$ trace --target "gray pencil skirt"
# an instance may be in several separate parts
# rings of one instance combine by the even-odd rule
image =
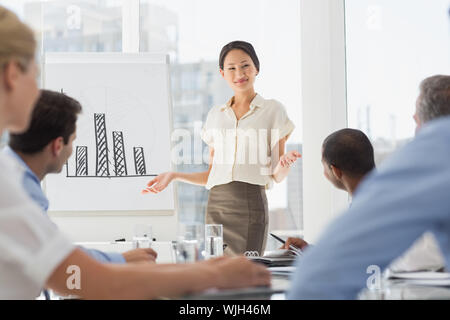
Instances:
[[[224,243],[228,245],[224,252],[225,255],[233,255],[242,254],[246,251],[258,251],[261,255],[265,248],[267,236],[268,220],[268,208],[265,187],[238,181],[234,181],[227,184],[215,186],[210,190],[208,200],[205,220],[207,224],[223,224],[223,231]]]

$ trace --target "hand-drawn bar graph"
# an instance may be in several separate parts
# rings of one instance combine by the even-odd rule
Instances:
[[[145,160],[144,155],[144,149],[141,147],[135,147],[133,148],[134,152],[134,157],[136,174],[141,176],[146,174]]]
[[[108,151],[107,139],[106,124],[105,114],[94,114],[94,122],[96,145],[96,176],[110,176],[109,170]]]
[[[120,178],[131,177],[156,176],[156,174],[147,174],[147,171],[143,147],[133,147],[133,155],[136,175],[129,175],[127,170],[125,140],[123,131],[112,131],[113,151],[113,175],[110,174],[110,166],[107,129],[106,122],[106,115],[103,113],[94,113],[94,120],[95,142],[96,155],[95,162],[95,175],[89,175],[88,164],[88,146],[76,146],[75,159],[75,175],[69,175],[69,166],[66,162],[66,177],[71,178],[80,178],[85,177],[94,178]]]
[[[114,169],[116,176],[126,176],[127,174],[127,170],[125,154],[125,149],[123,136],[123,132],[117,131],[113,131],[113,142],[114,164]]]
[[[88,174],[88,161],[87,146],[77,146],[76,149],[76,176],[87,176]]]

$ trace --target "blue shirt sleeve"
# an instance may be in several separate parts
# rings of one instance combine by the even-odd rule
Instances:
[[[108,253],[98,250],[92,249],[88,249],[83,247],[79,247],[90,256],[99,262],[104,263],[109,263],[122,264],[126,263],[126,261],[122,254],[113,252],[108,252]]]
[[[423,128],[415,140],[387,160],[362,183],[356,192],[351,208],[326,229],[315,246],[306,251],[304,256],[296,262],[297,269],[292,278],[292,286],[286,297],[290,299],[354,299],[361,290],[367,286],[367,282],[372,274],[371,268],[375,266],[383,270],[397,257],[410,247],[415,240],[428,230],[434,233],[448,264],[450,248],[450,160],[450,117]]]

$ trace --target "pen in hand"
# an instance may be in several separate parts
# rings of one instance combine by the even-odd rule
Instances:
[[[290,249],[299,255],[302,255],[303,253],[301,249],[291,244],[289,246]],[[268,233],[277,240],[284,244],[287,243],[284,240],[275,235],[271,233]]]

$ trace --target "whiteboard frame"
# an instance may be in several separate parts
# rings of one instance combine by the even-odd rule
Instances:
[[[164,63],[167,71],[167,87],[169,94],[168,100],[169,112],[169,129],[170,135],[173,131],[173,108],[170,71],[170,56],[165,53],[123,53],[119,52],[115,53],[93,52],[85,53],[86,52],[68,53],[45,53],[42,58],[41,77],[42,88],[46,89],[45,82],[45,77],[46,65],[50,63],[53,64],[81,63],[112,63],[116,62],[119,56],[121,59],[120,63]],[[176,216],[177,220],[178,205],[177,188],[175,181],[173,185],[174,209],[166,210],[107,210],[85,211],[48,211],[49,217],[83,217],[106,216]],[[43,190],[47,197],[46,189],[47,185],[46,178],[42,182]],[[168,141],[171,151],[173,148],[173,144],[170,136]],[[174,164],[170,160],[170,170],[174,171]]]

